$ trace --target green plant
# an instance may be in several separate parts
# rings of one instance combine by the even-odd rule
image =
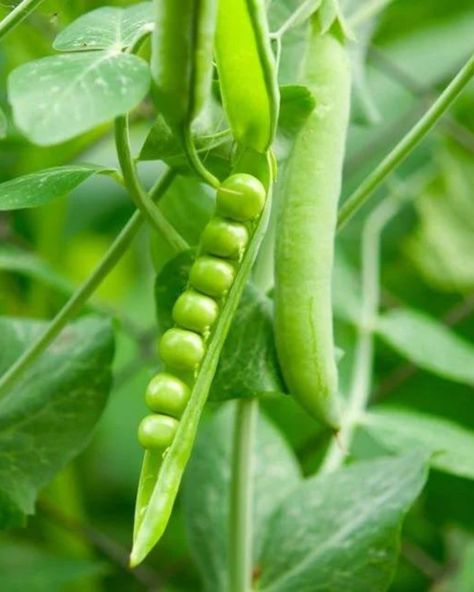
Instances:
[[[474,136],[471,112],[474,59],[468,25],[474,24],[474,14],[467,0],[449,9],[437,2],[324,0],[208,0],[117,2],[98,8],[92,0],[70,3],[23,0],[0,21],[0,57],[6,100],[0,97],[0,209],[6,216],[0,227],[0,526],[17,529],[0,539],[1,590],[198,590],[209,592],[403,592],[410,589],[470,592],[474,516],[465,500],[474,494],[473,370],[472,322],[474,274],[464,254],[474,248],[471,225]],[[419,109],[406,125],[406,105]],[[438,122],[438,135],[426,137]],[[423,71],[427,88],[416,80]]]

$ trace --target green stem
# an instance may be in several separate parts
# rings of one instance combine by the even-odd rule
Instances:
[[[333,442],[321,467],[321,472],[329,472],[338,469],[350,448],[356,426],[367,405],[370,394],[373,362],[374,338],[373,332],[377,317],[380,304],[380,292],[379,283],[381,234],[386,224],[396,213],[400,206],[400,201],[392,198],[384,201],[369,215],[365,224],[362,236],[362,290],[361,317],[357,330],[358,332],[352,381],[347,406],[341,424],[341,428],[337,438]]]
[[[44,0],[23,0],[0,22],[0,39],[1,39],[14,28],[18,25],[34,11]]]
[[[345,202],[340,209],[338,219],[338,228],[342,228],[347,222],[367,201],[372,194],[396,168],[400,164],[404,161],[411,152],[435,125],[452,104],[474,75],[474,56],[473,54],[440,96],[426,113],[354,192]]]
[[[0,399],[5,396],[15,382],[32,363],[41,355],[69,321],[78,314],[90,297],[116,265],[127,250],[143,222],[143,215],[139,212],[135,212],[111,245],[102,259],[89,277],[76,291],[38,338],[17,360],[0,379]],[[175,175],[174,171],[168,171],[154,188],[153,196],[156,200],[163,195],[170,185]]]
[[[153,201],[143,188],[138,177],[136,166],[131,153],[130,139],[129,134],[128,115],[117,117],[115,123],[115,132],[116,148],[126,187],[136,206],[150,222],[161,236],[166,240],[176,253],[189,249],[189,245],[170,223],[166,219]]]
[[[204,165],[197,152],[189,127],[185,126],[181,131],[181,135],[183,144],[189,164],[199,177],[211,186],[217,189],[220,185],[219,179],[212,174]]]
[[[258,416],[258,398],[240,399],[237,404],[234,429],[232,467],[230,499],[229,538],[229,592],[249,592],[252,588],[253,544],[252,546],[253,529],[254,452],[255,448],[256,428]]]

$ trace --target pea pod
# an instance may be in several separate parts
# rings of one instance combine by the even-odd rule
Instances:
[[[264,2],[260,0],[220,0],[218,9],[215,52],[224,107],[235,139],[242,145],[263,153],[269,148],[274,136],[278,114],[279,94],[276,78],[274,60],[270,44]],[[260,56],[257,61],[255,55]]]
[[[212,232],[203,232],[207,239],[201,243],[197,259],[190,272],[189,286],[177,301],[173,313],[178,326],[167,331],[160,341],[160,351],[167,370],[153,379],[147,392],[146,400],[154,414],[145,419],[140,426],[139,438],[146,450],[138,492],[135,517],[134,544],[131,556],[131,565],[137,565],[146,556],[162,535],[167,525],[184,471],[192,449],[202,411],[204,407],[225,339],[266,229],[270,211],[269,191],[271,179],[271,165],[268,155],[259,155],[260,178],[270,181],[264,186],[258,179],[246,174],[233,175],[223,183],[217,194],[216,217],[209,222]],[[222,226],[222,213],[230,217],[229,222],[234,233],[239,224],[246,231],[237,233],[239,249],[232,249],[229,257],[209,256],[207,252],[221,249],[223,243],[228,244],[228,229]],[[223,234],[216,233],[216,220]],[[215,306],[209,303],[210,299],[215,301]],[[219,312],[215,318],[216,308]]]
[[[318,20],[313,16],[310,38],[304,64],[303,82],[315,95],[316,107],[299,133],[290,160],[284,192],[285,200],[280,217],[276,248],[275,325],[277,348],[284,377],[291,393],[313,417],[334,429],[338,429],[339,421],[337,405],[338,380],[333,333],[331,288],[334,242],[350,101],[350,71],[346,50],[334,30],[321,34]]]
[[[217,6],[217,0],[155,0],[156,14],[154,32],[152,38],[152,50],[151,69],[154,86],[154,97],[165,118],[173,128],[179,128],[189,123],[199,114],[209,93],[212,73],[212,57]]]

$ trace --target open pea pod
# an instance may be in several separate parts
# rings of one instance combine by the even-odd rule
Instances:
[[[234,136],[238,143],[260,152],[265,152],[270,146],[274,137],[278,115],[279,95],[274,59],[271,48],[264,2],[260,0],[219,0],[216,35],[215,53],[224,107]],[[254,59],[257,54],[259,59]]]
[[[134,542],[130,560],[132,567],[141,562],[161,537],[168,523],[184,471],[192,450],[200,419],[218,363],[220,354],[243,291],[254,263],[268,224],[271,206],[271,188],[273,163],[270,154],[262,154],[243,150],[238,159],[235,171],[248,170],[249,163],[252,163],[252,176],[245,174],[243,178],[252,179],[261,186],[265,198],[262,202],[258,216],[252,215],[257,211],[245,213],[245,219],[250,220],[246,225],[249,232],[249,241],[244,251],[234,264],[235,274],[231,285],[224,297],[219,300],[220,313],[213,328],[204,339],[205,347],[204,354],[195,372],[190,375],[182,372],[178,379],[188,383],[191,392],[168,447],[164,449],[150,449],[146,451],[139,485],[135,517]],[[162,351],[162,356],[169,362],[169,351]],[[160,344],[167,343],[166,332]],[[242,178],[242,175],[234,175],[231,179]],[[233,207],[227,204],[224,197],[224,207]],[[197,263],[206,257],[198,257]],[[181,329],[171,329],[170,331],[184,331]],[[143,435],[148,442],[148,433]],[[193,277],[191,270],[191,282]]]

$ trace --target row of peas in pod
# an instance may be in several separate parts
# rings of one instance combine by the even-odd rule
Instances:
[[[158,373],[151,381],[146,392],[145,401],[152,413],[143,419],[138,430],[139,441],[145,449],[165,451],[171,444],[178,426],[178,422],[184,411],[191,395],[192,385],[206,352],[206,343],[218,318],[220,308],[231,286],[257,220],[264,207],[266,194],[264,186],[257,178],[249,174],[239,173],[227,178],[217,190],[215,213],[203,231],[198,250],[198,255],[190,270],[188,286],[175,302],[172,313],[175,326],[164,333],[159,344],[159,353],[166,371]]]

